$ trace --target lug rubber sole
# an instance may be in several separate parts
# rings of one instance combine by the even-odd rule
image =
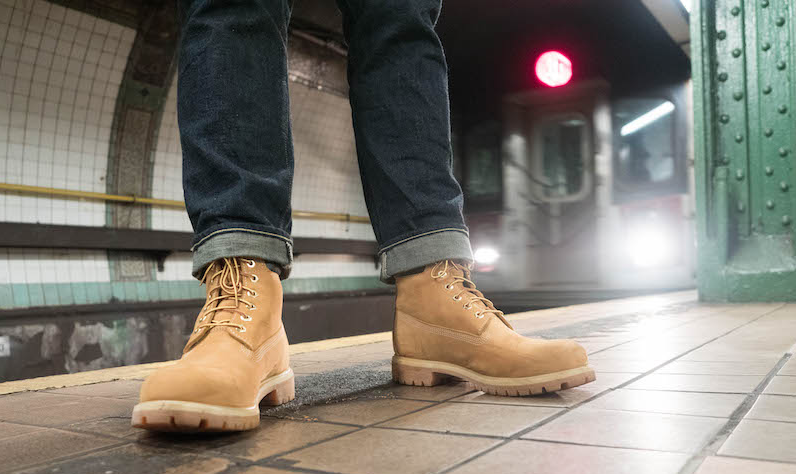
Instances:
[[[260,422],[260,404],[276,406],[289,402],[295,398],[295,377],[291,368],[280,374],[270,377],[263,382],[258,394],[257,402],[254,406],[241,408],[174,400],[162,400],[143,402],[136,405],[133,411],[131,423],[133,427],[154,431],[169,432],[218,432],[251,430],[258,427]]]
[[[479,390],[493,395],[506,396],[522,396],[543,394],[576,387],[596,380],[595,372],[591,367],[585,366],[573,369],[530,377],[508,378],[487,376],[457,365],[443,362],[414,359],[395,355],[392,360],[392,367],[393,379],[398,383],[406,385],[425,386],[432,386],[446,383],[454,379],[459,379],[467,382]]]

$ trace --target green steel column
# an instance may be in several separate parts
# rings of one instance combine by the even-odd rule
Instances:
[[[796,94],[792,69],[795,57],[792,44],[794,37],[793,0],[701,0],[692,13],[692,50],[694,85],[695,141],[699,286],[702,299],[714,301],[763,301],[796,299],[796,263],[793,228],[796,169],[792,164],[796,125],[792,111]]]

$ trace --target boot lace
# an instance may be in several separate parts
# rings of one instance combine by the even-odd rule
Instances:
[[[475,283],[469,279],[471,270],[469,266],[462,265],[450,260],[443,260],[435,264],[431,271],[431,275],[435,280],[447,277],[449,269],[455,269],[460,271],[461,275],[451,273],[452,281],[445,285],[446,290],[454,290],[456,284],[461,284],[461,289],[452,297],[456,301],[461,301],[464,295],[469,296],[469,300],[463,305],[466,310],[472,309],[474,303],[480,302],[485,308],[475,312],[475,316],[480,319],[489,313],[494,314],[505,322],[502,311],[495,309],[493,303],[482,294],[476,287]]]
[[[256,290],[245,285],[243,281],[245,276],[241,271],[242,263],[254,268],[255,261],[249,259],[234,257],[216,261],[205,270],[201,283],[209,285],[213,283],[206,303],[200,313],[200,322],[207,320],[209,322],[198,325],[194,332],[198,334],[203,328],[226,327],[234,327],[240,332],[246,332],[246,327],[230,318],[216,320],[214,319],[219,312],[224,311],[239,315],[242,321],[249,321],[253,319],[239,306],[242,302],[249,311],[255,309],[255,305],[244,297],[248,296],[253,298],[257,296]],[[252,281],[257,281],[257,275],[251,275]]]

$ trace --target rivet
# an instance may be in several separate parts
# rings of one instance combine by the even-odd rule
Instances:
[[[789,150],[783,147],[778,148],[778,152],[780,157],[785,157],[788,155],[789,151]]]
[[[744,171],[740,169],[739,168],[736,172],[736,179],[740,181],[743,180],[744,176]]]
[[[721,123],[725,123],[723,124],[729,123],[730,119],[729,115],[725,114],[722,114],[719,119]]]
[[[790,225],[791,221],[790,217],[788,215],[784,215],[782,218],[782,224],[783,226],[787,226]]]
[[[733,94],[733,98],[737,101],[739,101],[743,99],[743,93],[739,91],[738,91]]]
[[[728,74],[723,72],[718,75],[718,80],[722,82],[725,82],[728,78]]]
[[[766,94],[766,95],[771,93],[772,91],[772,87],[770,86],[765,86],[763,89],[763,93]]]
[[[761,5],[763,8],[767,8],[769,5],[769,0],[763,0],[761,1]]]
[[[771,48],[771,44],[768,42],[766,42],[762,44],[762,49],[763,51],[767,51]]]
[[[739,49],[737,48],[732,51],[732,56],[736,58],[740,57],[742,53],[743,52]]]
[[[778,17],[776,21],[776,25],[780,27],[784,25],[786,20],[785,19],[785,18],[781,16],[779,17]]]
[[[767,202],[766,200],[766,207],[769,209],[774,209],[775,205],[773,201],[772,200],[768,200]]]
[[[739,201],[737,204],[737,211],[740,213],[744,212],[745,208],[745,204],[743,202]]]
[[[786,68],[786,64],[785,61],[779,61],[776,66],[778,70],[783,70]]]
[[[722,30],[721,30],[719,32],[718,30],[717,36],[719,40],[724,40],[726,37],[727,36],[726,31]]]
[[[722,162],[725,164],[729,164],[730,163],[730,159],[729,155],[725,154],[722,158]]]
[[[742,134],[737,134],[735,137],[735,141],[738,143],[744,142],[743,141],[744,138]]]
[[[782,114],[783,114],[787,113],[787,109],[788,110],[786,105],[780,105],[778,108],[778,112]]]
[[[782,191],[786,191],[789,189],[789,185],[785,181],[781,181],[779,184],[779,186]]]
[[[731,9],[731,13],[733,16],[737,16],[739,15],[741,10],[740,9],[739,7],[734,7]]]
[[[769,128],[766,128],[764,131],[764,135],[767,137],[770,137],[774,134],[773,129]]]
[[[765,174],[769,176],[771,176],[773,173],[773,168],[769,166],[766,166],[765,169]]]

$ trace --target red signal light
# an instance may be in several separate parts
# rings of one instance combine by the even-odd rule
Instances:
[[[557,51],[548,51],[539,56],[535,65],[535,72],[537,77],[541,82],[550,87],[558,87],[566,84],[572,79],[572,62],[565,56]]]

